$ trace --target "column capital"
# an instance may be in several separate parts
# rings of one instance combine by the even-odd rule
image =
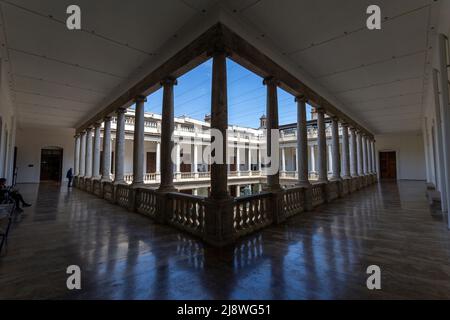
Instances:
[[[341,126],[344,127],[348,128],[349,126],[349,124],[348,123],[344,121],[345,122],[341,122]]]
[[[92,132],[93,126],[91,125],[89,125],[85,130],[86,133],[90,132],[91,130]]]
[[[126,113],[127,109],[128,108],[120,107],[122,108],[118,108],[116,111],[116,114],[122,114]]]
[[[325,114],[326,112],[325,108],[321,106],[316,106],[314,107],[317,113]]]
[[[330,120],[334,121],[339,122],[339,117],[334,115],[333,115],[329,117],[332,119]]]
[[[174,77],[167,77],[162,80],[161,80],[160,84],[163,86],[164,85],[177,85],[177,79]]]
[[[147,100],[146,96],[140,95],[139,95],[135,97],[135,102],[137,103],[142,102],[146,102]]]
[[[76,133],[73,137],[76,139],[80,137],[81,135],[81,133]]]
[[[263,86],[264,85],[278,86],[279,82],[279,81],[272,76],[267,76],[269,77],[264,78],[263,82]]]
[[[309,99],[304,95],[303,94],[301,95],[296,96],[294,100],[296,101],[294,102],[301,102],[305,103],[308,102]]]
[[[111,121],[112,116],[108,115],[109,116],[105,116],[103,119],[104,123],[105,122]]]
[[[94,128],[98,128],[101,127],[101,122],[95,122],[93,126]]]

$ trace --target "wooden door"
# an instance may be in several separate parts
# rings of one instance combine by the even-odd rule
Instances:
[[[40,181],[61,181],[62,173],[62,165],[63,149],[41,149],[41,154]]]
[[[391,151],[389,152],[380,152],[379,156],[380,162],[380,178],[383,179],[396,179],[397,177],[396,172],[397,174],[396,163],[396,153],[395,151]]]
[[[146,173],[155,173],[156,171],[156,153],[154,152],[147,152]]]

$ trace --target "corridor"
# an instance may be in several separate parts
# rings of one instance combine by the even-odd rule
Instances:
[[[220,249],[211,248],[191,236],[167,226],[155,224],[151,219],[125,210],[93,195],[76,189],[68,191],[66,187],[53,184],[24,184],[19,187],[25,198],[34,204],[21,216],[17,216],[10,235],[7,251],[0,259],[0,299],[81,299],[86,298],[109,299],[308,299],[437,298],[450,299],[450,237],[443,219],[430,213],[425,196],[425,183],[416,181],[382,182],[293,217],[283,224],[274,225],[237,241],[233,246]],[[77,264],[81,269],[82,289],[70,291],[66,288],[66,267]],[[373,263],[381,268],[381,290],[370,291],[366,287],[366,268]]]

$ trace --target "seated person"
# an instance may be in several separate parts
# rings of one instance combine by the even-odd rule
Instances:
[[[27,203],[26,203],[23,198],[21,194],[17,190],[10,188],[9,189],[6,185],[7,180],[4,178],[0,178],[0,203],[3,203],[8,197],[8,196],[12,199],[13,199],[16,205],[16,210],[20,212],[24,211],[23,210],[20,206],[21,203],[23,207],[28,207],[32,205]]]

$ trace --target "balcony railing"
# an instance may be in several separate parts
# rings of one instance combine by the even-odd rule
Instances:
[[[157,198],[156,193],[154,189],[144,188],[138,188],[136,191],[136,210],[137,212],[154,218],[156,216],[157,208]]]
[[[228,198],[218,201],[209,198],[173,192],[165,193],[146,187],[133,188],[127,183],[114,184],[113,182],[76,176],[74,182],[76,187],[92,192],[131,211],[135,211],[152,218],[161,223],[167,223],[201,238],[214,245],[224,245],[235,239],[275,223],[279,223],[290,217],[343,195],[344,184],[348,186],[346,192],[353,192],[377,181],[375,174],[338,181],[312,183],[311,188],[295,187],[233,198]],[[193,175],[205,174],[209,176],[209,172],[202,172]]]
[[[205,198],[203,197],[179,193],[168,193],[168,200],[170,215],[168,219],[168,223],[173,225],[197,236],[203,236],[205,223]]]
[[[233,208],[233,230],[236,236],[242,236],[262,228],[272,223],[273,220],[271,206],[271,193],[259,193],[259,194],[235,198]]]

